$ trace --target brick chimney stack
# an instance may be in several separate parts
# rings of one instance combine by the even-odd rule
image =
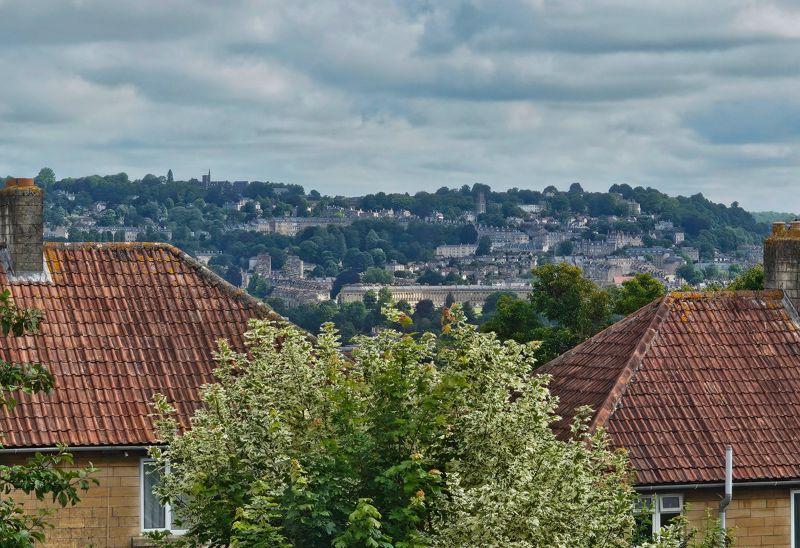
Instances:
[[[34,178],[8,178],[4,189],[0,189],[0,243],[4,243],[10,260],[10,267],[15,277],[28,274],[38,275],[43,272],[43,191],[34,185]]]

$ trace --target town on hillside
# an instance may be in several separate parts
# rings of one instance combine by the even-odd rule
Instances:
[[[324,321],[335,318],[347,336],[370,332],[376,327],[359,304],[386,287],[394,301],[413,308],[428,300],[436,309],[449,301],[466,303],[480,311],[488,299],[491,309],[499,294],[523,296],[530,291],[531,269],[544,264],[563,263],[579,267],[584,276],[601,288],[619,286],[641,272],[654,277],[667,289],[721,287],[762,260],[762,240],[773,217],[761,215],[758,220],[734,202],[729,206],[713,203],[701,195],[671,197],[654,189],[615,184],[606,192],[587,192],[576,182],[561,190],[551,185],[540,190],[518,189],[495,191],[483,184],[411,194],[370,194],[358,197],[326,196],[293,184],[212,179],[211,172],[188,180],[175,180],[171,171],[165,176],[148,175],[133,181],[124,174],[59,179],[46,167],[35,180],[46,191],[45,238],[55,241],[166,241],[190,254],[236,286],[247,290],[301,325],[315,331]]]

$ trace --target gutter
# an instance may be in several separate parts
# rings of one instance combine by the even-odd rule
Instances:
[[[722,482],[720,483],[706,483],[668,484],[654,485],[634,486],[634,489],[639,492],[648,492],[674,490],[691,490],[719,488],[724,488],[726,484]],[[793,480],[759,481],[737,482],[732,483],[732,487],[783,487],[800,486],[800,478]]]
[[[57,446],[43,447],[0,448],[0,454],[20,454],[41,453],[58,452],[64,449],[69,453],[103,451],[146,451],[154,445],[121,445],[115,446],[112,445],[108,446],[58,447]]]

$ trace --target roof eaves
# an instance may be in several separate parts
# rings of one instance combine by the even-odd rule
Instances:
[[[625,393],[630,383],[641,365],[643,358],[647,353],[661,325],[668,313],[674,299],[673,295],[666,295],[662,300],[650,321],[647,329],[621,371],[614,386],[607,396],[602,405],[597,409],[593,418],[590,423],[590,432],[594,432],[599,427],[604,427],[613,414]]]

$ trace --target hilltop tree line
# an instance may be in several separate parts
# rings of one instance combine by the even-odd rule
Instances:
[[[759,222],[736,202],[728,206],[710,201],[700,193],[687,197],[671,197],[653,188],[633,187],[627,184],[617,184],[610,187],[608,192],[586,192],[579,183],[573,183],[566,192],[550,185],[541,191],[514,188],[501,192],[492,191],[488,185],[463,186],[459,189],[441,188],[434,193],[420,192],[414,195],[377,193],[363,196],[358,205],[369,208],[404,208],[424,217],[436,210],[448,218],[455,219],[465,211],[474,209],[477,193],[483,193],[487,204],[487,212],[479,217],[479,221],[492,225],[505,226],[509,217],[522,217],[521,204],[542,204],[546,213],[562,219],[575,215],[585,215],[593,217],[628,217],[628,204],[623,200],[632,200],[640,204],[643,217],[630,225],[623,221],[613,224],[601,222],[592,227],[602,234],[612,230],[649,230],[654,222],[646,217],[654,214],[659,220],[670,221],[685,231],[687,244],[696,246],[705,254],[714,249],[726,252],[733,251],[740,244],[758,243],[768,230],[767,222]]]
[[[352,227],[326,227],[310,229],[294,238],[271,234],[258,234],[234,228],[255,219],[287,215],[308,216],[328,213],[328,208],[346,208],[407,210],[422,219],[438,211],[446,220],[459,221],[465,212],[475,212],[477,196],[483,194],[487,210],[477,218],[480,224],[508,227],[510,219],[524,215],[519,206],[538,203],[546,214],[563,220],[578,214],[595,217],[583,237],[595,240],[614,230],[645,233],[653,229],[654,218],[670,221],[686,232],[686,244],[698,247],[703,258],[711,257],[715,249],[730,253],[742,244],[758,243],[769,228],[735,203],[728,206],[711,202],[702,195],[672,197],[654,189],[621,184],[612,186],[607,193],[586,191],[576,182],[563,192],[551,185],[541,191],[515,188],[500,193],[481,183],[454,189],[443,187],[434,192],[368,194],[361,197],[324,196],[314,190],[307,192],[300,185],[266,182],[200,184],[197,180],[177,180],[172,176],[147,175],[134,181],[125,174],[58,179],[50,168],[43,168],[35,180],[46,192],[45,221],[51,225],[63,225],[68,216],[87,211],[102,201],[106,209],[94,214],[97,225],[84,231],[71,231],[73,241],[112,238],[115,226],[152,226],[140,239],[148,241],[165,240],[170,231],[170,242],[190,253],[208,249],[221,252],[212,264],[223,275],[228,269],[245,268],[250,257],[265,251],[273,255],[273,262],[278,268],[289,253],[319,267],[313,275],[333,276],[351,268],[359,272],[391,262],[426,261],[438,244],[480,243],[471,224],[451,225],[417,222],[403,223],[385,219],[357,220]],[[642,214],[634,221],[628,220],[626,199],[641,203]],[[239,209],[230,205],[243,198],[251,201]],[[645,235],[645,245],[666,244]]]

